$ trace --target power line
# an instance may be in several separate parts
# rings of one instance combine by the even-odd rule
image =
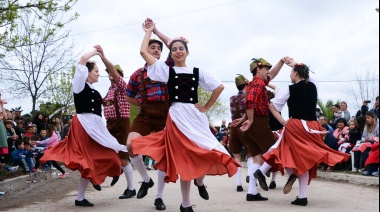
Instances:
[[[213,9],[222,7],[226,6],[243,2],[247,1],[251,1],[249,0],[238,0],[232,2],[221,4],[216,5],[202,8],[190,10],[183,12],[178,13],[171,15],[162,16],[153,18],[153,20],[160,20],[174,17],[181,16],[189,14],[203,11]],[[109,30],[119,28],[141,24],[141,22],[136,22],[132,23],[128,23],[120,25],[114,26],[109,27],[96,30],[79,33],[74,34],[69,36],[70,37],[76,36],[93,33]]]

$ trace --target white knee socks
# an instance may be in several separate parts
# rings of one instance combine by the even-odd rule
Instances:
[[[85,198],[85,192],[87,188],[88,184],[90,181],[89,179],[81,178],[80,177],[79,183],[79,187],[77,196],[76,200],[81,201]]]
[[[271,166],[269,164],[265,163],[259,168],[261,172],[265,175],[271,168]]]
[[[272,182],[276,181],[276,179],[278,172],[271,172],[272,177],[271,182]]]
[[[236,185],[239,186],[243,185],[242,184],[241,177],[241,167],[239,167],[237,172],[235,176],[236,181]]]
[[[307,170],[306,172],[298,177],[299,179],[299,193],[298,198],[305,198],[307,197],[307,193],[309,177],[309,173]]]
[[[198,186],[200,186],[204,185],[203,179],[204,181],[205,176],[198,178],[196,180]]]
[[[181,191],[182,195],[182,205],[185,209],[186,208],[191,206],[190,199],[190,191],[191,181],[186,181],[180,180]]]
[[[124,172],[125,177],[126,177],[128,189],[130,190],[134,190],[135,189],[133,183],[133,170],[131,165],[130,162],[127,166],[123,167],[122,168]]]
[[[134,158],[129,158],[131,159],[131,163],[133,164],[140,175],[143,179],[144,182],[148,182],[150,181],[150,177],[147,172],[143,161],[142,155],[138,155],[138,156]]]
[[[157,190],[156,199],[158,198],[162,198],[163,197],[164,187],[165,189],[165,184],[164,180],[166,173],[162,171],[158,170],[157,169],[158,181],[158,186]]]
[[[250,156],[247,160],[247,165],[248,169],[247,176],[250,176],[250,174],[249,174],[252,170],[253,158],[251,157]]]
[[[250,180],[249,185],[248,194],[252,194],[255,195],[258,193],[256,187],[256,183],[257,179],[253,176],[253,173],[260,168],[260,165],[258,164],[252,164],[252,168],[250,174],[249,172]]]

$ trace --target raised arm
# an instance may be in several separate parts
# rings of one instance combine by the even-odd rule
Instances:
[[[271,78],[272,81],[277,75],[283,66],[285,62],[289,59],[289,57],[285,57],[283,58],[270,70],[269,74]]]
[[[106,68],[109,72],[109,74],[113,77],[115,81],[118,81],[120,76],[119,74],[112,63],[105,57],[104,52],[101,46],[99,45],[95,45],[94,48],[96,49],[100,56],[103,62],[106,67]]]
[[[80,64],[85,66],[87,61],[92,57],[96,55],[99,55],[100,56],[99,52],[94,48],[92,51],[88,52],[83,55],[82,56],[79,63],[80,63]]]
[[[159,31],[156,26],[155,26],[153,30],[153,33],[158,36],[160,40],[164,43],[167,48],[169,48],[168,43],[170,39],[169,37],[168,37],[164,34]],[[155,25],[152,19],[148,18],[146,19],[146,23],[149,23]]]
[[[148,66],[150,66],[154,64],[156,60],[148,51],[149,41],[151,37],[154,27],[154,25],[148,25],[144,23],[142,26],[144,31],[145,31],[145,35],[141,45],[140,53],[143,58],[146,62]]]

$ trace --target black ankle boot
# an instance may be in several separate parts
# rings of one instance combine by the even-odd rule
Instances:
[[[193,206],[188,207],[184,208],[181,203],[180,208],[180,212],[194,212],[193,208],[192,210]]]
[[[306,206],[308,203],[308,202],[307,198],[298,198],[298,195],[297,198],[293,201],[290,203],[294,205]]]

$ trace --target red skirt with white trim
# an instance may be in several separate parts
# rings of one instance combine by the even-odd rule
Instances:
[[[154,167],[166,173],[165,182],[176,182],[176,181],[180,175],[182,180],[188,181],[199,178],[205,175],[221,175],[228,174],[229,177],[233,176],[241,165],[234,159],[230,156],[215,149],[210,150],[202,148],[193,142],[179,130],[171,119],[169,113],[166,123],[166,128],[159,132],[155,133],[136,139],[132,139],[132,145],[133,153],[136,154],[147,155],[157,161]]]
[[[299,119],[290,119],[286,125],[282,140],[278,147],[267,153],[262,156],[267,163],[277,170],[281,170],[283,175],[283,168],[291,168],[294,170],[294,174],[300,175],[308,171],[309,173],[309,184],[311,179],[317,177],[317,168],[320,163],[324,163],[330,166],[334,166],[338,163],[349,160],[350,155],[332,149],[325,144],[321,134],[313,134],[306,131]],[[321,125],[316,121],[308,121],[307,126],[311,129],[322,131]]]
[[[60,161],[64,163],[66,167],[72,170],[79,170],[83,178],[90,179],[93,184],[98,185],[104,182],[107,176],[112,177],[119,176],[121,173],[121,163],[118,154],[112,149],[104,147],[91,138],[84,129],[76,116],[74,116],[72,120],[72,124],[67,138],[63,140],[52,148],[45,150],[44,155],[39,161],[44,162],[51,160]]]

